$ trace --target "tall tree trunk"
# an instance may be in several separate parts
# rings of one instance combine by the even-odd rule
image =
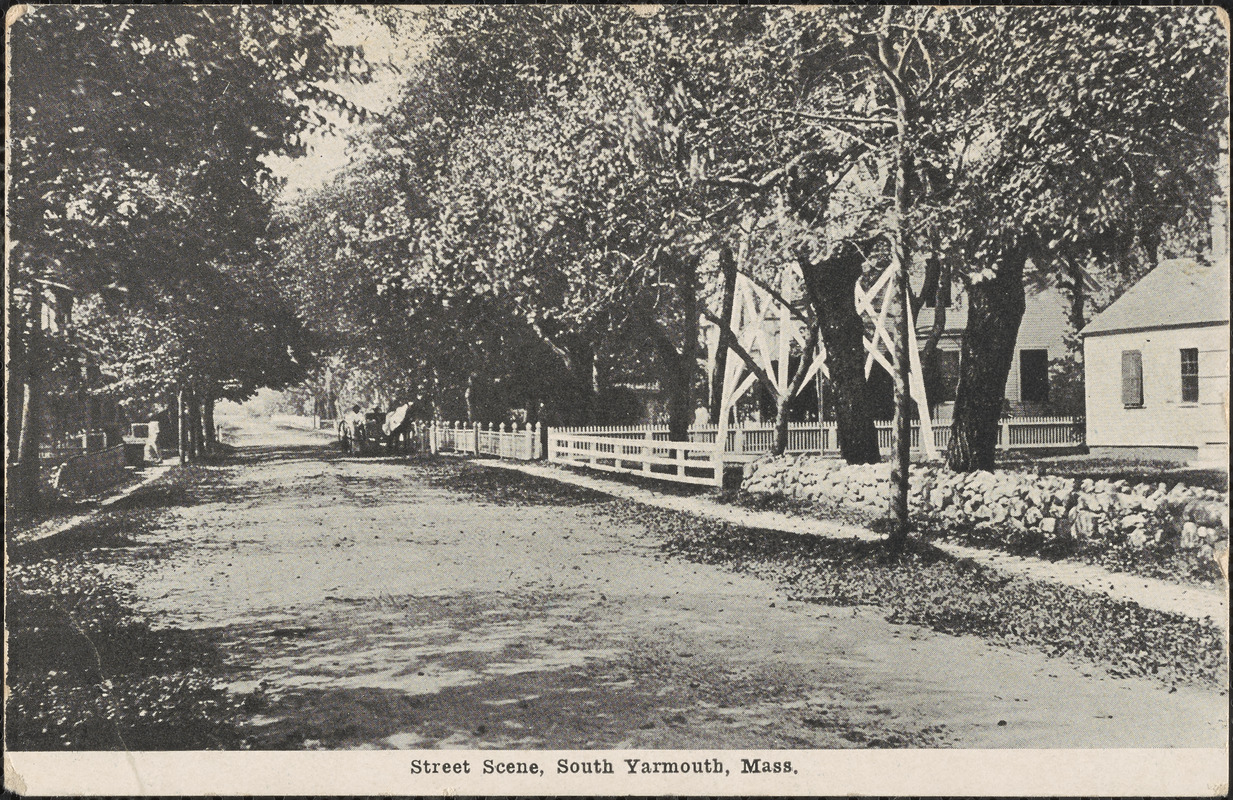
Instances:
[[[893,339],[893,358],[894,412],[892,434],[891,481],[892,497],[891,507],[893,526],[888,542],[893,549],[901,549],[906,541],[909,529],[910,405],[909,383],[910,371],[910,316],[911,304],[908,274],[911,256],[905,228],[907,212],[907,139],[906,102],[902,92],[896,90],[897,119],[894,209],[890,230],[893,256],[892,265],[894,272],[889,290],[895,328]]]
[[[803,384],[810,365],[810,361],[817,344],[819,334],[816,327],[811,330],[803,349],[797,368],[788,383],[786,394],[778,395],[776,416],[775,437],[772,451],[774,455],[782,455],[788,449],[789,409],[792,400],[800,390]]]
[[[853,301],[855,285],[861,276],[865,257],[859,248],[844,241],[829,258],[814,262],[802,255],[798,255],[798,262],[818,323],[825,350],[829,379],[835,388],[837,430],[841,455],[848,464],[878,463],[880,459],[877,437],[865,375],[864,325]]]
[[[923,381],[930,404],[931,416],[937,403],[933,399],[937,394],[942,376],[939,369],[939,344],[946,327],[950,297],[951,268],[949,259],[935,252],[933,260],[938,261],[934,289],[934,316],[929,333],[921,348],[920,357]]]
[[[723,322],[719,327],[718,347],[715,359],[711,390],[709,416],[712,423],[718,423],[722,404],[728,352],[731,335],[732,316],[735,303],[735,293],[737,273],[737,264],[731,248],[725,245],[720,251],[719,264],[723,282],[723,291],[720,318]]]
[[[877,39],[878,62],[883,70],[885,81],[895,100],[895,148],[893,186],[893,206],[887,231],[891,247],[893,272],[888,290],[888,301],[892,303],[893,318],[896,330],[893,338],[894,363],[893,378],[895,400],[892,436],[891,507],[893,528],[887,541],[892,550],[900,550],[906,541],[909,527],[908,507],[910,439],[909,356],[909,323],[911,308],[911,293],[908,276],[911,261],[907,230],[909,164],[908,139],[909,112],[907,96],[903,87],[903,71],[906,53],[895,59],[890,34],[892,9],[885,6]]]
[[[891,481],[892,496],[891,511],[893,526],[889,541],[892,549],[901,549],[906,541],[909,529],[909,512],[908,507],[910,452],[910,420],[911,412],[909,388],[910,369],[909,342],[909,311],[910,301],[906,263],[908,251],[905,243],[899,238],[896,274],[891,280],[892,317],[895,327],[893,354],[894,411],[892,429]]]
[[[18,437],[16,472],[13,476],[16,486],[9,489],[10,496],[18,506],[30,511],[38,510],[42,502],[39,469],[40,462],[39,447],[42,437],[42,390],[43,335],[42,326],[43,298],[42,287],[36,282],[32,284],[29,317],[29,329],[24,356],[24,378],[22,392],[21,419]]]
[[[204,394],[199,390],[196,394],[196,401],[197,419],[198,427],[197,432],[198,452],[201,457],[209,456],[209,441],[210,437],[205,420],[204,409],[205,411]]]
[[[771,451],[772,455],[782,455],[786,452],[788,444],[788,435],[789,417],[788,408],[791,400],[790,396],[780,396],[776,398],[776,415],[774,433],[774,439]]]
[[[687,441],[689,428],[692,423],[692,370],[688,359],[669,344],[661,349],[661,355],[665,364],[664,374],[669,424],[669,438],[673,441]]]
[[[214,451],[218,444],[214,413],[215,409],[215,399],[212,395],[212,393],[208,393],[203,399],[202,404],[202,409],[203,427],[208,451]]]
[[[690,361],[685,354],[678,350],[669,333],[661,326],[656,325],[653,334],[653,340],[661,367],[660,373],[664,392],[666,396],[669,421],[669,438],[673,441],[687,441],[689,428],[692,423],[692,384],[693,372]]]
[[[467,378],[467,384],[464,393],[464,398],[468,425],[473,425],[475,421],[474,392],[475,386],[475,380],[477,376],[475,372],[469,372]]]
[[[190,463],[192,459],[190,435],[189,412],[188,413],[189,399],[188,390],[181,384],[177,394],[177,423],[178,447],[181,465]]]
[[[679,332],[680,346],[673,341],[673,333],[663,325],[652,322],[654,340],[662,362],[669,418],[669,436],[671,441],[687,441],[694,416],[694,382],[697,366],[699,323],[699,308],[697,292],[697,269],[695,264],[681,264],[678,285],[682,324]]]
[[[29,325],[30,313],[20,299],[10,295],[10,304],[6,318],[6,352],[7,378],[5,382],[6,402],[5,408],[6,440],[6,463],[17,464],[19,458],[23,400],[26,377],[26,361],[25,354]]]
[[[969,307],[967,325],[963,335],[959,379],[950,444],[946,456],[948,466],[955,471],[993,470],[999,425],[1008,375],[1014,355],[1018,330],[1025,310],[1023,278],[1026,254],[1016,251],[1005,255],[993,279],[970,283],[967,288]]]
[[[187,398],[189,433],[189,447],[191,460],[196,461],[202,457],[201,441],[201,420],[199,399],[195,387],[190,387]]]
[[[441,380],[440,369],[434,366],[431,371],[431,378],[430,403],[432,411],[432,420],[435,422],[444,422],[443,409],[441,403]],[[344,416],[340,413],[339,419]]]
[[[696,401],[694,394],[694,386],[698,371],[699,341],[700,329],[698,264],[696,259],[689,264],[685,275],[680,282],[682,299],[684,326],[681,350],[680,377],[682,384],[677,404],[673,406],[676,413],[670,414],[670,432],[680,432],[680,441],[689,440],[688,432],[694,421]]]
[[[1070,282],[1068,287],[1070,292],[1070,302],[1068,312],[1069,321],[1073,332],[1078,333],[1086,323],[1085,315],[1086,295],[1086,287],[1084,279],[1084,272],[1081,266],[1068,259],[1066,263],[1066,268]]]

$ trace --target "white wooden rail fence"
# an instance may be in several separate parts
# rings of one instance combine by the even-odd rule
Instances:
[[[535,460],[546,456],[548,461],[683,483],[722,486],[724,462],[741,462],[770,451],[775,433],[774,423],[749,423],[728,430],[722,451],[718,445],[718,425],[691,426],[688,442],[670,442],[667,426],[595,426],[548,429],[543,439],[540,426],[451,423],[432,423],[426,432],[430,451],[494,456],[508,459]],[[1039,449],[1072,447],[1083,443],[1081,422],[1069,417],[1003,418],[999,431],[999,449]],[[787,452],[838,454],[836,423],[789,423]],[[891,423],[879,422],[877,426],[880,449],[888,453],[891,445]],[[933,427],[934,445],[943,450],[950,441],[950,427]],[[919,425],[911,428],[913,450],[919,450]]]
[[[542,457],[540,425],[524,425],[521,430],[516,422],[511,428],[510,423],[504,423],[499,426],[488,423],[470,425],[458,422],[450,423],[433,423],[428,430],[429,447],[432,453],[446,452],[467,453],[475,455],[489,455],[501,458],[521,460],[534,460]]]
[[[563,432],[550,429],[548,434],[547,457],[549,462],[580,465],[599,470],[631,474],[683,483],[722,486],[724,462],[723,455],[714,441],[708,442],[671,442],[656,440],[653,430],[646,430],[641,437],[622,435],[609,436],[584,432]]]
[[[122,444],[111,447],[71,456],[50,470],[50,484],[56,490],[71,497],[78,498],[97,494],[120,482],[126,474],[124,448]]]
[[[1082,423],[1071,417],[1023,417],[1002,419],[1000,426],[997,446],[1001,449],[1044,449],[1074,447],[1083,444]],[[789,453],[837,453],[839,449],[836,423],[789,423],[787,449]],[[727,430],[724,454],[740,456],[759,455],[771,450],[776,429],[773,423],[747,423]],[[660,425],[639,426],[594,426],[550,429],[549,436],[560,434],[585,435],[617,439],[649,439],[655,441],[667,441],[669,437],[668,427]],[[697,443],[714,443],[718,435],[718,425],[690,426],[689,433],[690,441]],[[879,446],[886,453],[890,452],[892,433],[891,421],[876,422]],[[933,427],[934,443],[939,450],[949,445],[951,431],[949,425]],[[919,450],[920,427],[914,423],[911,427],[911,447]]]
[[[62,437],[52,442],[40,446],[40,458],[46,461],[53,461],[58,464],[69,458],[106,449],[109,445],[114,446],[115,442],[109,440],[106,431],[100,430],[94,430],[70,436]]]

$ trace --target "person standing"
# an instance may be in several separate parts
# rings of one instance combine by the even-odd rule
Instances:
[[[346,443],[346,448],[349,452],[353,452],[359,449],[358,443],[363,433],[364,417],[359,404],[353,406],[351,410],[346,416],[344,421],[346,434],[347,438]]]

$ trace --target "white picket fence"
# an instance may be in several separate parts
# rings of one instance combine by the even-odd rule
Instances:
[[[608,436],[586,432],[569,432],[550,429],[548,433],[547,458],[549,462],[589,467],[593,469],[630,474],[682,483],[722,486],[724,459],[713,439],[709,442],[660,442],[651,435],[639,437],[618,435]]]
[[[434,453],[445,452],[468,453],[474,455],[489,455],[501,458],[520,460],[535,460],[542,457],[541,432],[539,425],[524,425],[521,430],[516,422],[512,427],[508,422],[498,426],[490,423],[469,425],[464,423],[434,423],[428,427],[428,438],[430,450]]]

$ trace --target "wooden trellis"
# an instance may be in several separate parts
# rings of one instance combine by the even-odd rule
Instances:
[[[774,382],[781,397],[788,393],[791,380],[789,360],[793,339],[804,350],[807,340],[803,324],[793,316],[793,310],[764,288],[738,271],[736,280],[732,318],[729,323],[737,341]],[[858,283],[855,288],[855,303],[859,314],[873,323],[873,333],[863,338],[866,352],[865,372],[867,379],[875,363],[893,375],[893,337],[887,325],[891,303],[890,288],[894,265],[890,265],[867,291]],[[915,333],[915,323],[908,308],[910,395],[916,401],[920,426],[920,444],[927,458],[936,460],[937,456]],[[757,376],[736,353],[730,351],[726,363],[719,420],[719,441],[726,441],[729,414],[732,408],[757,382]],[[818,340],[814,354],[804,353],[802,357],[812,358],[804,380],[797,389],[798,394],[819,372],[829,379],[824,344]],[[764,322],[773,314],[778,314],[778,336],[772,337]],[[712,381],[716,378],[712,362]]]

